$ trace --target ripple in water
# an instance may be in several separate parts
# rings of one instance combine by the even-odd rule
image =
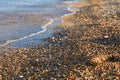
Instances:
[[[0,42],[1,46],[4,46],[11,45],[15,47],[26,47],[30,46],[27,44],[33,45],[37,45],[41,43],[43,38],[47,38],[47,37],[52,35],[54,31],[54,30],[52,26],[61,22],[53,19],[55,19],[63,15],[64,14],[70,13],[71,12],[67,10],[67,4],[63,3],[64,0],[11,0],[0,0],[0,15],[1,19],[0,24]],[[38,26],[35,24],[34,23],[39,20],[39,17],[35,17],[35,19],[28,17],[30,16],[26,17],[23,15],[33,15],[33,17],[37,15],[41,15],[43,19],[44,18],[48,18],[49,20],[49,22],[44,23],[46,21],[40,20],[41,25],[39,24]],[[20,22],[19,18],[23,20],[24,21],[19,24],[18,23]],[[14,15],[20,16],[17,18],[15,16]],[[13,21],[15,20],[16,22]],[[67,0],[69,1],[71,0]],[[4,22],[4,26],[3,24]],[[44,24],[43,26],[43,22]],[[36,26],[38,27],[35,27]]]

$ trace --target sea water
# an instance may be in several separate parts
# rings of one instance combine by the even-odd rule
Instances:
[[[71,12],[68,10],[67,9],[68,4],[65,4],[65,1],[69,2],[74,0],[0,0],[0,46],[7,46],[22,47],[27,47],[31,45],[32,46],[37,45],[43,42],[45,38],[52,35],[54,32],[53,26],[54,26],[59,23],[60,23],[60,21],[56,19],[63,15]],[[41,15],[43,19],[47,19],[49,20],[45,22],[47,23],[42,24],[44,21],[41,20],[41,25],[33,25],[33,22],[29,23],[31,21],[25,18],[24,21],[30,21],[27,23],[28,24],[23,24],[19,23],[20,22],[19,17],[23,16],[25,15]],[[19,24],[16,23],[18,20],[18,22]],[[34,20],[30,20],[32,21],[34,21]]]

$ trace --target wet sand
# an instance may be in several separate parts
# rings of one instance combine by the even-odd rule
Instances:
[[[86,5],[83,7],[80,6],[80,10],[75,13],[77,14],[72,14],[68,16],[63,17],[64,22],[59,25],[57,30],[52,37],[50,37],[46,40],[46,45],[42,45],[36,46],[32,48],[25,48],[11,49],[12,53],[10,52],[4,52],[4,54],[0,54],[0,79],[7,80],[15,79],[16,80],[23,80],[21,79],[28,80],[44,80],[48,79],[53,80],[62,80],[66,79],[71,80],[111,80],[115,79],[116,80],[120,80],[120,27],[120,1],[118,0],[107,0],[103,1],[97,0],[101,2],[93,3],[89,3],[92,5]]]

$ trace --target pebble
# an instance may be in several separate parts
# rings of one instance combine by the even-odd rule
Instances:
[[[40,59],[36,59],[37,63],[39,60]]]
[[[2,75],[0,75],[0,80],[2,80]]]
[[[105,15],[106,18],[107,16],[109,21],[109,15],[106,15],[107,13],[101,15],[102,11],[95,12],[92,14],[91,10],[90,12],[91,6],[89,10],[88,7],[82,10],[81,10],[79,14],[75,14],[75,19],[71,18],[70,21],[74,20],[73,22],[76,24],[78,22],[77,27],[76,26],[70,27],[67,31],[61,30],[62,35],[61,36],[57,35],[60,33],[56,33],[55,36],[50,38],[50,41],[56,41],[54,42],[49,44],[49,46],[42,46],[35,49],[35,48],[27,50],[23,49],[18,49],[17,53],[14,53],[11,57],[11,55],[5,53],[5,56],[1,56],[1,60],[2,68],[0,64],[1,71],[0,80],[5,77],[5,80],[11,80],[10,76],[11,77],[14,77],[14,79],[12,80],[22,80],[20,79],[27,80],[25,79],[34,80],[39,80],[39,76],[42,80],[53,79],[59,80],[58,77],[62,80],[75,80],[74,77],[80,77],[80,80],[89,80],[91,77],[93,80],[105,78],[106,79],[110,76],[111,80],[113,79],[111,75],[107,75],[107,73],[111,72],[111,74],[119,75],[120,73],[119,68],[120,66],[118,61],[115,57],[111,58],[108,56],[115,53],[117,57],[119,52],[119,47],[114,47],[114,48],[110,45],[103,45],[102,43],[98,43],[99,41],[100,40],[96,40],[96,42],[92,42],[91,39],[93,40],[97,38],[97,39],[102,37],[101,42],[106,41],[112,42],[111,41],[111,35],[119,35],[117,30],[112,30],[112,26],[111,28],[112,32],[108,30],[109,29],[105,27],[108,25],[97,26],[92,24],[99,23],[103,23],[100,21],[97,22],[97,19],[99,20],[100,19],[101,21],[101,16]],[[95,20],[93,22],[92,20],[92,16],[97,16],[93,18],[99,17]],[[17,74],[13,72],[17,69],[15,68],[17,68],[18,72]],[[116,68],[115,66],[115,68],[110,65],[116,66],[115,62],[116,63],[118,63]],[[102,20],[106,23],[105,20],[106,20],[103,16]],[[107,1],[118,1],[116,0],[104,0]],[[75,21],[77,16],[78,17],[77,22]],[[16,77],[13,76],[16,75],[20,75],[15,78]],[[83,18],[87,19],[85,22]],[[17,64],[20,68],[19,70],[17,66]],[[88,26],[90,22],[91,24],[92,25]],[[6,75],[8,78],[10,79],[6,79]],[[116,77],[116,80],[118,79],[119,80],[120,79]],[[68,31],[69,35],[66,34]],[[95,14],[95,13],[99,13],[100,14]],[[24,57],[23,53],[24,54],[26,55]],[[10,61],[7,60],[10,59]],[[11,74],[12,71],[12,76]],[[72,78],[74,79],[69,79]]]
[[[104,38],[109,38],[109,36],[104,36]]]
[[[23,78],[23,76],[21,75],[18,77]]]

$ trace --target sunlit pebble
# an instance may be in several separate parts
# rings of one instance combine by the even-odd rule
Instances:
[[[86,77],[85,77],[85,80],[89,79]]]
[[[36,61],[39,61],[39,59],[36,59]]]
[[[4,54],[7,56],[10,54],[6,53]]]
[[[18,77],[23,78],[22,74],[21,76]]]
[[[2,75],[0,75],[0,80],[2,80]]]
[[[52,40],[56,39],[54,38],[56,37],[52,37]]]
[[[108,38],[110,36],[104,36],[104,38]]]

